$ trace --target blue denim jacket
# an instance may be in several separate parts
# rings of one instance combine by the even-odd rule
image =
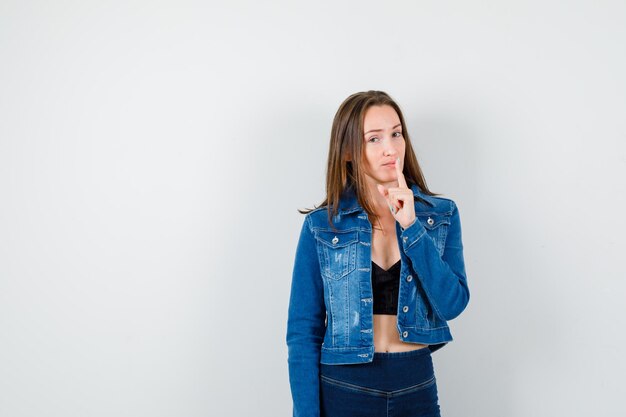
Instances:
[[[334,231],[330,226],[326,207],[320,207],[308,213],[304,220],[296,251],[288,312],[286,339],[288,350],[289,377],[294,407],[293,417],[319,417],[319,364],[352,364],[372,361],[374,352],[373,335],[373,297],[371,281],[371,253],[372,227],[351,186],[345,190],[340,200],[337,214],[333,219]],[[467,305],[469,298],[464,262],[459,210],[451,199],[424,195],[414,183],[411,187],[415,197],[416,221],[404,230],[396,221],[396,233],[400,250],[401,264],[397,318],[397,328],[400,339],[405,342],[427,344],[432,352],[453,339],[446,322],[458,316]]]

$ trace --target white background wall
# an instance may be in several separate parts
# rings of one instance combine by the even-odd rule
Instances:
[[[626,4],[621,1],[353,1],[349,2],[239,1],[1,1],[0,8],[0,416],[288,416],[291,412],[285,344],[286,316],[294,252],[302,217],[296,210],[322,201],[330,122],[341,101],[354,92],[377,88],[388,92],[401,104],[430,188],[458,202],[463,226],[466,265],[472,297],[467,312],[451,323],[455,341],[434,355],[444,416],[622,416],[626,313],[624,274],[626,146]]]

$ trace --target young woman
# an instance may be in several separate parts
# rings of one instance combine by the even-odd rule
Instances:
[[[440,416],[431,353],[453,340],[447,322],[458,316],[468,304],[469,296],[464,263],[459,212],[454,202],[429,191],[411,144],[400,107],[385,93],[378,90],[352,94],[339,107],[332,125],[326,180],[326,198],[318,208],[306,211],[296,252],[291,286],[286,337],[294,417]]]

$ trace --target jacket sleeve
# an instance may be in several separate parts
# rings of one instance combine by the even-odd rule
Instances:
[[[319,369],[321,346],[325,331],[325,323],[326,311],[324,301],[324,291],[317,252],[315,239],[311,229],[310,218],[307,214],[304,221],[296,251],[291,286],[288,314],[286,338],[288,353],[289,380],[293,402],[293,417],[319,417],[320,413],[319,384]]]
[[[464,261],[461,227],[459,212],[455,203],[451,199],[452,212],[443,253],[441,256],[435,242],[418,218],[409,226],[401,231],[401,239],[404,252],[409,258],[428,299],[437,315],[447,321],[454,319],[464,310],[469,300],[469,289],[467,283]]]

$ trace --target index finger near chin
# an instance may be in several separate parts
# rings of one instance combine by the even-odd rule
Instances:
[[[405,179],[401,169],[400,167],[400,163],[396,163],[395,165],[397,176],[398,183],[399,187],[406,188],[408,188],[408,186]]]

